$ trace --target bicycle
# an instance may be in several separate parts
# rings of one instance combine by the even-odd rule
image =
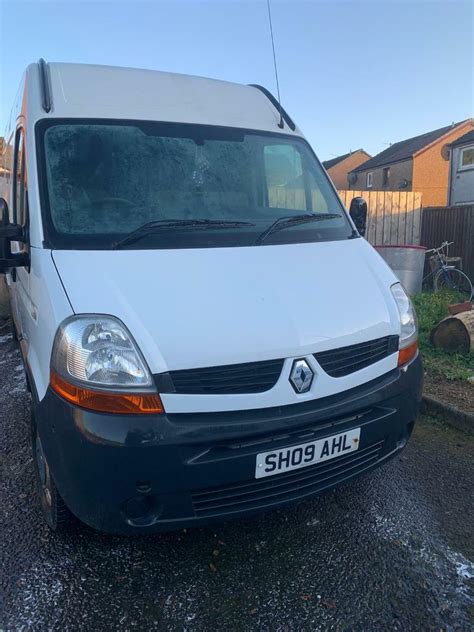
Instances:
[[[444,241],[439,247],[427,250],[426,255],[434,253],[435,257],[436,268],[423,278],[423,283],[430,277],[434,275],[433,281],[434,291],[437,292],[448,290],[454,291],[462,295],[465,300],[471,300],[473,292],[473,286],[468,276],[463,272],[454,266],[447,263],[448,252],[449,246],[455,242]]]

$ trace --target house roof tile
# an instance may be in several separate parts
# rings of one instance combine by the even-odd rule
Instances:
[[[353,170],[355,172],[364,171],[402,161],[410,158],[421,149],[442,137],[445,134],[456,127],[466,122],[466,121],[450,125],[395,143],[375,156]]]
[[[456,146],[461,145],[467,142],[474,142],[474,129],[472,129],[462,136],[457,139],[452,143],[451,142],[451,146]]]
[[[355,150],[342,155],[336,157],[332,159],[324,161],[322,163],[326,170],[328,170],[341,162],[352,155],[357,153],[360,152],[367,153],[361,148],[356,150]]]

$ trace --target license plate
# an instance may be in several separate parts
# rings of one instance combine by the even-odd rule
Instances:
[[[359,448],[360,427],[349,431],[314,441],[276,450],[258,454],[256,460],[255,478],[260,478],[313,465],[355,451]]]

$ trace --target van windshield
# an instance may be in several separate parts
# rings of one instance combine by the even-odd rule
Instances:
[[[128,121],[64,120],[44,121],[39,127],[43,215],[47,240],[53,248],[109,249],[119,242],[132,249],[245,246],[347,239],[353,233],[346,214],[326,175],[306,142],[298,137],[247,130],[199,125]],[[303,214],[321,214],[320,221],[287,222],[258,241],[258,237],[280,218],[290,218]],[[127,236],[144,225],[155,225],[155,229],[140,231],[139,237],[123,241]]]

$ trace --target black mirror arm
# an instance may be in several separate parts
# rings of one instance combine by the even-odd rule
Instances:
[[[11,255],[7,258],[0,258],[0,274],[5,273],[10,269],[14,268],[23,267],[29,267],[30,263],[29,255],[25,253],[16,253]]]
[[[12,241],[17,241],[23,243],[27,242],[26,230],[19,225],[14,223],[6,223],[4,220],[0,225],[0,273],[5,273],[12,269],[20,267],[29,267],[30,263],[29,252],[18,252],[12,253],[10,245]],[[3,213],[4,219],[6,214]]]
[[[10,241],[16,241],[25,242],[25,234],[23,229],[20,225],[11,223],[4,225],[0,225],[0,238],[9,240]]]

